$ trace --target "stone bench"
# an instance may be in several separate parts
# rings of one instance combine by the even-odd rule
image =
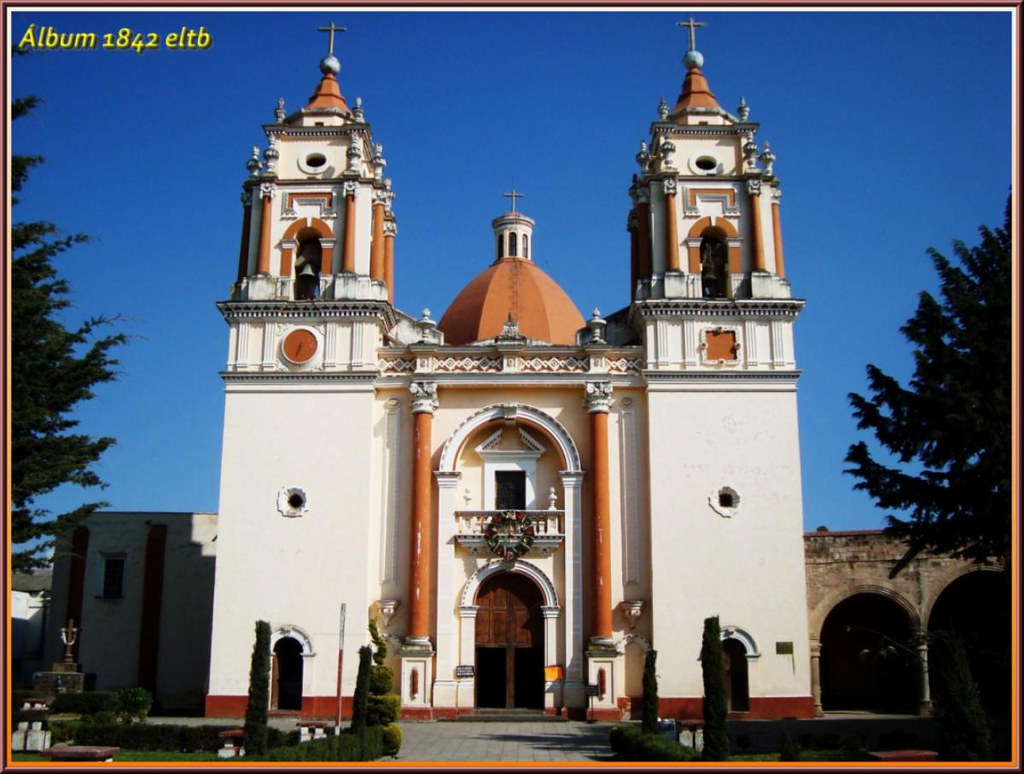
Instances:
[[[894,762],[919,762],[938,761],[939,757],[937,752],[929,750],[893,750],[891,751],[881,751],[868,753],[868,758],[873,761]]]
[[[243,747],[244,729],[230,729],[218,733],[218,737],[223,740],[223,747],[218,750],[218,758],[231,758],[244,756],[245,752]]]
[[[300,731],[299,742],[307,742],[312,740],[325,738],[328,722],[324,720],[303,720],[296,723]]]
[[[40,751],[40,755],[50,758],[55,761],[72,762],[112,762],[115,754],[121,751],[119,747],[97,746],[86,746],[59,744],[48,749]]]
[[[19,721],[17,728],[12,735],[12,751],[41,752],[50,747],[51,737],[51,731],[42,729],[42,721]]]

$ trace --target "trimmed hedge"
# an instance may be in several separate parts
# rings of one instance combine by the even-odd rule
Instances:
[[[375,695],[370,694],[367,698],[367,707],[366,722],[367,726],[386,726],[392,724],[398,719],[401,709],[401,697],[395,694]]]
[[[105,692],[95,691],[91,692],[58,694],[49,705],[50,712],[54,714],[74,714],[87,715],[102,712],[117,712],[119,707],[119,696],[117,692]]]
[[[217,735],[227,727],[220,725],[208,725],[194,726],[151,724],[119,724],[77,723],[67,729],[61,726],[61,734],[69,733],[77,745],[117,746],[125,749],[145,751],[200,752],[215,752],[223,746],[223,740]],[[268,742],[278,747],[297,742],[297,734],[289,734],[273,728],[268,728]]]
[[[383,751],[385,755],[396,757],[401,747],[403,737],[401,729],[398,723],[382,726]]]
[[[695,756],[691,750],[658,734],[644,733],[640,727],[631,725],[617,725],[610,730],[609,740],[612,751],[623,761],[647,762],[659,762],[666,761],[673,762],[694,760]]]
[[[253,758],[246,756],[247,761],[258,760],[280,762],[344,762],[376,760],[384,756],[384,738],[382,726],[364,727],[359,733],[347,729],[339,735],[302,743],[291,747],[270,747],[264,756]]]

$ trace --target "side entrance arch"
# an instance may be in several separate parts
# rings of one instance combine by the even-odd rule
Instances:
[[[294,637],[281,637],[273,647],[272,659],[271,692],[271,709],[301,711],[302,697],[303,668],[302,645]]]
[[[475,648],[476,660],[476,705],[482,708],[523,708],[544,709],[544,640],[543,597],[539,588],[526,576],[511,572],[500,572],[483,581],[477,596]]]

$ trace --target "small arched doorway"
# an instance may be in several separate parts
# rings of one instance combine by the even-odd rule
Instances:
[[[908,613],[895,601],[879,593],[861,592],[845,599],[831,610],[822,626],[820,671],[823,709],[827,711],[846,710],[903,713],[915,713],[920,696],[919,677],[914,630]]]
[[[301,711],[302,697],[303,661],[302,653],[303,649],[301,643],[293,637],[283,637],[278,640],[273,649],[271,683],[271,709],[286,711]]]
[[[542,612],[543,598],[541,592],[529,578],[513,572],[501,572],[484,581],[477,595],[476,636],[476,706],[482,708],[521,708],[544,709],[543,616]]]
[[[728,638],[722,641],[723,657],[725,672],[726,698],[728,711],[745,712],[749,711],[749,678],[746,646],[736,638]]]

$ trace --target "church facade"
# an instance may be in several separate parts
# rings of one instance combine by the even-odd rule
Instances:
[[[804,567],[793,325],[802,307],[785,276],[773,154],[756,143],[757,124],[721,108],[702,71],[703,57],[690,45],[682,91],[674,106],[663,104],[637,157],[629,211],[631,295],[622,311],[585,320],[565,293],[531,258],[543,245],[542,230],[516,206],[494,220],[493,262],[465,286],[439,321],[408,315],[392,305],[394,282],[411,281],[395,258],[396,224],[385,160],[358,103],[350,106],[338,84],[334,54],[321,61],[321,77],[308,105],[264,127],[268,146],[250,159],[236,282],[221,310],[230,328],[207,715],[236,717],[245,710],[254,621],[271,623],[277,707],[317,715],[346,714],[369,619],[376,619],[389,639],[405,716],[442,717],[475,707],[518,707],[619,717],[639,695],[644,652],[658,648],[661,702],[667,714],[699,714],[702,683],[698,656],[704,617],[718,615],[743,708],[759,717],[812,714]],[[318,429],[298,450],[281,441],[312,421]]]

